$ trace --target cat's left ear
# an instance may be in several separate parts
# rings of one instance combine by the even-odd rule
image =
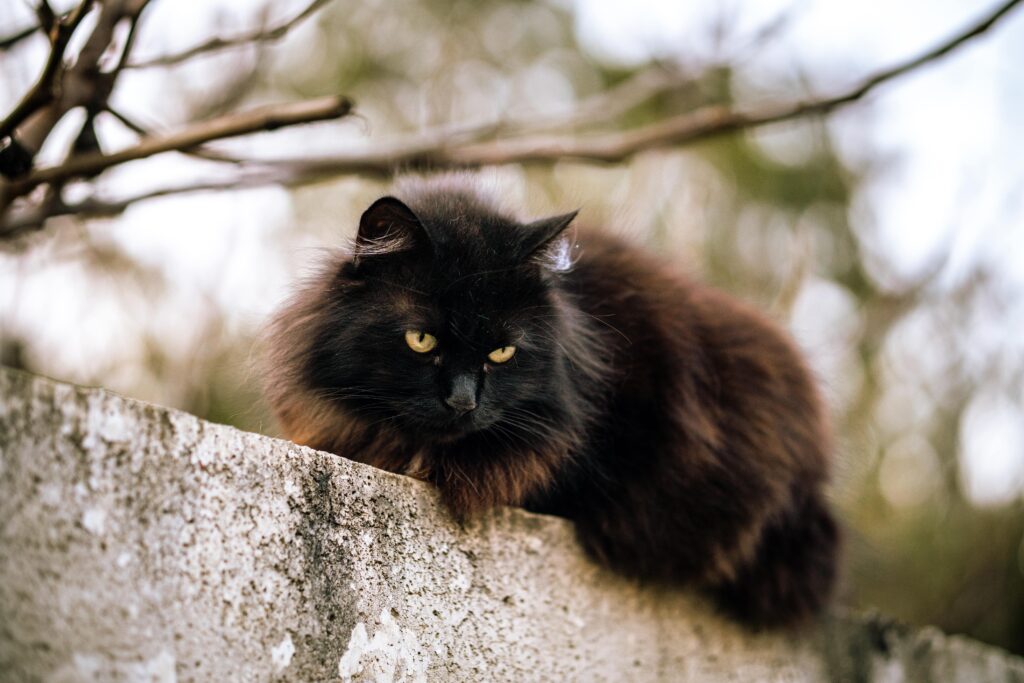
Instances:
[[[519,256],[524,261],[533,259],[542,261],[556,270],[564,270],[569,268],[567,263],[562,267],[562,262],[568,260],[569,246],[569,240],[563,234],[578,214],[577,210],[569,213],[543,219],[532,222],[523,227],[524,238],[520,245]]]
[[[429,242],[426,231],[417,216],[406,204],[394,197],[386,196],[376,201],[362,214],[355,244],[354,261],[356,265],[366,257],[379,256],[410,251]]]

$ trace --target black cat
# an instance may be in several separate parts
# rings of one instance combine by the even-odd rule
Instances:
[[[571,240],[564,235],[575,213],[524,223],[497,209],[466,177],[446,176],[412,183],[397,197],[379,199],[363,213],[353,251],[332,261],[276,318],[271,328],[266,391],[287,436],[297,442],[434,483],[454,516],[463,517],[497,505],[516,505],[573,519],[584,547],[597,560],[622,573],[653,581],[695,585],[710,591],[728,612],[755,626],[799,623],[819,611],[833,590],[840,536],[823,494],[829,471],[829,432],[821,402],[807,368],[790,340],[761,315],[723,294],[683,278],[667,263],[610,235],[582,230]]]

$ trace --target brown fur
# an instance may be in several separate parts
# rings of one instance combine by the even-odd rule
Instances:
[[[413,190],[407,207],[399,203],[366,212],[361,229],[368,243],[380,244],[379,231],[402,247],[398,253],[369,255],[377,264],[369,276],[348,257],[339,257],[279,315],[272,328],[267,393],[287,436],[299,442],[432,482],[457,518],[500,505],[517,505],[574,519],[583,546],[596,560],[622,573],[653,581],[702,586],[716,596],[723,608],[754,625],[797,623],[816,612],[830,596],[835,577],[840,537],[823,494],[829,473],[830,436],[822,402],[801,356],[784,333],[756,311],[724,294],[684,278],[667,262],[600,232],[582,232],[575,267],[567,273],[547,272],[533,250],[519,257],[521,265],[501,266],[502,251],[514,252],[524,230],[547,230],[514,222],[471,191],[448,186]],[[459,348],[476,348],[466,332],[474,318],[501,320],[522,339],[517,368],[482,365],[477,375],[482,408],[503,416],[469,433],[426,432],[401,416],[434,409],[446,390],[444,374]],[[394,315],[414,329],[426,329],[428,313],[450,322],[453,329],[432,363],[390,371],[387,364],[416,362],[376,317]],[[365,322],[365,341],[346,341],[328,355],[319,347]],[[402,410],[378,407],[377,391],[414,395]],[[322,379],[325,374],[347,377],[376,362],[374,383]],[[345,366],[347,352],[373,353],[362,344],[380,348],[380,354]],[[486,336],[480,350],[506,343]],[[446,323],[432,323],[440,337]]]

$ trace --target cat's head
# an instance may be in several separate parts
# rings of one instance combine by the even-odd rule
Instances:
[[[547,437],[573,419],[568,352],[574,345],[565,296],[558,289],[560,272],[570,266],[572,245],[564,233],[576,213],[523,223],[497,210],[475,193],[428,189],[398,198],[390,196],[377,200],[362,214],[352,255],[338,268],[320,311],[307,358],[306,381],[322,398],[334,401],[365,422],[379,424],[420,440],[454,441],[472,434],[492,434],[497,441],[516,442]]]

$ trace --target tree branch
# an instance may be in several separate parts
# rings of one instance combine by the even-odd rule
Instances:
[[[71,206],[60,204],[49,211],[28,210],[12,217],[0,228],[0,234],[9,233],[12,226],[21,231],[39,226],[50,216],[77,213],[84,215],[114,215],[133,203],[157,196],[272,184],[297,185],[331,176],[347,174],[387,176],[398,170],[423,170],[517,163],[548,163],[561,160],[607,163],[618,162],[647,150],[694,143],[718,135],[808,116],[822,115],[859,100],[886,83],[945,56],[969,40],[986,32],[1023,0],[1008,0],[979,22],[921,54],[872,75],[843,92],[833,96],[738,110],[722,105],[708,106],[628,131],[584,135],[524,135],[503,139],[492,137],[501,131],[501,124],[453,129],[440,136],[437,132],[369,149],[313,159],[303,158],[253,161],[257,166],[225,181],[160,189],[115,201],[89,201]],[[169,150],[185,150],[212,139],[262,129],[262,124],[240,129],[231,125],[232,116],[196,126],[174,136],[145,140],[135,147],[113,155],[90,155],[71,159],[64,164],[30,173],[20,185],[21,195],[41,183],[58,183],[83,174],[97,172],[116,164]],[[347,113],[348,101],[337,98],[338,112],[330,119]],[[643,97],[652,86],[640,83],[632,96]],[[589,108],[578,119],[589,124],[595,120]],[[523,123],[519,130],[531,131],[529,123]],[[621,115],[621,108],[611,113]]]
[[[77,202],[67,203],[57,197],[48,204],[44,203],[11,214],[5,222],[0,225],[0,239],[11,239],[36,229],[49,219],[70,216],[85,218],[101,218],[119,215],[134,203],[167,196],[208,191],[221,191],[231,188],[238,188],[240,183],[235,179],[226,182],[216,181],[205,183],[192,183],[149,191],[119,199],[106,199],[91,197]]]
[[[8,51],[19,43],[33,35],[38,31],[42,31],[46,32],[46,27],[42,25],[32,25],[0,39],[0,52]],[[71,13],[65,13],[58,18],[58,21],[66,21]]]
[[[137,5],[130,18],[130,27],[117,64],[111,72],[109,76],[112,80],[116,79],[117,75],[126,67],[130,54],[133,49],[142,12],[148,4],[149,0],[143,0]]]
[[[191,156],[208,160],[239,165],[253,163],[254,160],[235,156],[200,146],[181,151]],[[123,112],[108,105],[105,111],[116,119],[125,127],[141,138],[150,138],[158,136],[152,129],[142,125],[128,116]]]
[[[185,50],[181,52],[135,62],[128,63],[126,67],[132,69],[159,66],[171,66],[181,63],[199,55],[260,42],[273,42],[281,39],[292,29],[314,14],[332,0],[313,0],[304,9],[289,19],[271,28],[258,30],[230,38],[216,37]]]
[[[33,35],[38,31],[41,30],[41,26],[29,26],[8,36],[0,39],[0,51],[6,51],[13,47],[22,41]]]
[[[69,40],[88,11],[91,5],[91,0],[83,0],[65,22],[57,22],[50,34],[51,48],[42,72],[37,80],[9,114],[0,123],[0,139],[8,137],[27,118],[54,98],[54,88]]]
[[[996,7],[993,12],[965,31],[938,45],[915,58],[905,61],[877,74],[863,83],[860,89],[850,94],[851,99],[858,99],[877,86],[885,82],[905,74],[946,55],[954,50],[967,41],[986,32],[1019,4],[1022,0],[1009,0]]]
[[[41,18],[40,24],[27,27],[10,35],[0,39],[0,52],[7,51],[29,37],[42,30],[44,33],[48,33],[50,28],[46,19]],[[48,12],[58,22],[66,22],[71,13],[69,12],[63,14],[58,17],[54,15],[47,2],[42,2],[37,10],[37,16],[39,11]]]
[[[222,139],[299,124],[341,118],[352,111],[352,101],[342,96],[331,96],[313,100],[262,107],[247,112],[235,113],[196,124],[171,134],[143,139],[136,145],[112,154],[88,154],[72,157],[59,165],[35,170],[22,179],[11,183],[11,194],[20,197],[41,183],[60,183],[79,176],[96,174],[112,166],[170,151],[184,151],[213,140]]]
[[[985,32],[1024,0],[1008,0],[975,25],[917,56],[872,75],[843,93],[830,97],[763,106],[747,111],[738,111],[723,105],[708,106],[629,131],[580,136],[570,135],[529,136],[469,142],[418,140],[366,153],[339,154],[328,158],[281,160],[267,164],[302,176],[317,178],[333,174],[386,174],[397,169],[422,169],[547,162],[562,160],[608,163],[618,162],[638,153],[652,149],[689,144],[723,134],[812,115],[822,115],[861,99],[880,86],[946,55],[965,42]]]

